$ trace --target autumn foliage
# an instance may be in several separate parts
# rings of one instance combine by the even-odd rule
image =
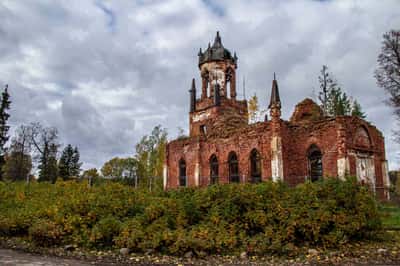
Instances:
[[[168,254],[181,254],[188,251],[212,253],[226,253],[245,251],[255,254],[288,252],[300,246],[335,246],[369,236],[381,226],[375,200],[367,188],[358,185],[354,179],[343,181],[330,179],[320,182],[302,184],[294,188],[289,188],[285,184],[268,182],[255,185],[250,184],[218,185],[205,188],[188,188],[166,192],[152,192],[138,190],[116,183],[107,183],[89,188],[86,184],[74,182],[58,182],[54,185],[45,183],[33,183],[28,186],[21,183],[0,183],[0,235],[26,237],[38,245],[47,246],[74,244],[84,247],[95,248],[127,247],[135,251],[144,252],[149,249]]]

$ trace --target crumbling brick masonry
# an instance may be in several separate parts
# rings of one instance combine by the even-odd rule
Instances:
[[[364,120],[353,116],[325,117],[317,104],[310,99],[305,99],[296,106],[293,114],[289,121],[281,120],[281,103],[279,95],[278,84],[274,76],[271,93],[270,110],[270,120],[253,124],[248,124],[247,100],[237,100],[235,86],[237,63],[237,57],[223,46],[218,32],[214,44],[205,51],[199,51],[199,66],[201,77],[201,96],[197,98],[194,78],[190,92],[190,111],[189,116],[190,136],[168,142],[164,172],[164,189],[182,186],[205,186],[215,183],[246,182],[259,182],[263,180],[282,180],[293,186],[307,180],[315,181],[321,178],[334,177],[343,178],[347,175],[357,176],[360,182],[368,185],[382,198],[388,198],[388,169],[385,155],[384,138],[378,129]]]

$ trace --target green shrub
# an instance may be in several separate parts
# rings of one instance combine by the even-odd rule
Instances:
[[[95,245],[105,246],[109,246],[113,245],[113,241],[114,237],[118,236],[120,232],[121,228],[121,223],[117,218],[110,216],[107,217],[102,219],[94,225],[94,226],[91,231],[90,242]]]
[[[64,233],[61,227],[52,221],[46,220],[37,220],[29,229],[29,236],[32,241],[36,244],[41,246],[45,246],[47,247],[61,244],[63,239],[62,238]]]
[[[363,239],[382,227],[375,200],[367,188],[359,185],[353,177],[345,181],[330,179],[314,183],[305,183],[292,188],[282,183],[265,182],[260,184],[242,184],[216,185],[205,188],[186,188],[164,192],[149,192],[112,182],[106,182],[89,188],[85,183],[69,182],[59,182],[54,185],[43,183],[39,184],[5,183],[0,186],[0,234],[8,236],[19,235],[28,236],[37,244],[50,246],[68,243],[90,248],[127,247],[139,252],[151,249],[164,253],[175,254],[182,254],[187,251],[214,253],[229,253],[246,250],[251,253],[280,253],[291,252],[296,246],[311,245],[334,247],[350,241]]]

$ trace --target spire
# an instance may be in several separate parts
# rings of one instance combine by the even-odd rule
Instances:
[[[272,84],[271,96],[270,103],[268,107],[269,108],[274,107],[274,106],[279,108],[280,110],[281,104],[279,93],[278,84],[276,78],[275,71],[274,73],[274,78]]]
[[[195,84],[195,80],[193,77],[192,82],[191,89],[189,90],[190,94],[190,112],[194,112],[196,108],[196,91]]]
[[[216,48],[223,47],[222,44],[221,38],[219,34],[219,31],[217,31],[213,46],[213,48]]]

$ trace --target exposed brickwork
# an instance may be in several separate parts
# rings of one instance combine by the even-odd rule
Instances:
[[[271,102],[270,107],[271,120],[248,125],[247,101],[235,99],[236,94],[232,97],[228,97],[226,83],[221,83],[221,102],[219,106],[215,105],[212,95],[208,95],[204,87],[208,79],[204,73],[206,68],[209,73],[213,72],[212,66],[220,69],[234,71],[236,66],[229,60],[224,61],[208,62],[199,66],[203,80],[202,89],[202,96],[196,100],[195,110],[189,114],[190,124],[190,137],[169,142],[167,146],[166,173],[166,189],[179,187],[179,162],[182,158],[186,163],[187,186],[206,186],[210,184],[210,159],[214,154],[218,160],[218,183],[229,183],[229,167],[228,158],[231,151],[237,154],[240,182],[251,182],[251,168],[250,155],[253,149],[257,150],[261,157],[261,174],[262,180],[272,179],[274,173],[282,173],[280,177],[290,185],[296,185],[310,178],[311,165],[310,148],[315,146],[322,155],[322,178],[350,175],[357,176],[361,182],[365,182],[371,185],[382,199],[387,196],[387,185],[385,178],[386,161],[385,154],[384,139],[381,133],[376,127],[357,117],[345,116],[330,118],[324,117],[320,108],[316,103],[309,99],[305,99],[296,106],[293,114],[289,121],[280,120],[281,109],[276,80],[273,88],[278,97],[273,97],[277,102]],[[278,169],[281,165],[282,171]]]
[[[306,99],[296,105],[294,112],[291,118],[290,117],[290,122],[295,123],[300,123],[321,120],[323,116],[321,108],[313,101],[311,99],[307,98]]]

